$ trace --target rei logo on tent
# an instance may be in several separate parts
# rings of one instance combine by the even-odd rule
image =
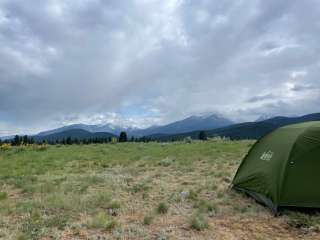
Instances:
[[[266,151],[268,152],[264,152],[261,156],[260,159],[264,161],[270,161],[272,158],[274,154],[274,152],[270,151]]]

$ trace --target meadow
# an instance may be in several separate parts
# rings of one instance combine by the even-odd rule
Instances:
[[[313,212],[284,211],[280,217],[274,217],[270,211],[245,195],[230,189],[230,183],[242,159],[253,144],[253,141],[231,141],[214,139],[207,141],[180,142],[170,143],[127,143],[83,145],[21,146],[0,150],[0,239],[10,240],[49,239],[148,239],[164,240],[173,239],[320,239],[320,213]]]

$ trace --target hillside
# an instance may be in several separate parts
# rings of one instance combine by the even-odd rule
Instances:
[[[73,125],[64,126],[60,128],[50,130],[41,132],[36,136],[44,136],[59,133],[66,131],[80,129],[80,130],[84,130],[91,133],[100,132],[106,132],[111,133],[115,135],[118,135],[121,131],[126,130],[118,126],[110,124],[101,125],[97,125],[77,124],[71,124]]]
[[[317,239],[320,225],[320,218],[318,214],[309,214],[289,211],[283,212],[282,216],[275,218],[269,210],[248,197],[229,189],[230,183],[243,157],[254,142],[250,141],[209,141],[188,143],[141,143],[52,146],[45,147],[41,146],[15,147],[0,154],[0,239],[10,240],[23,239],[60,239],[64,240],[75,239],[130,239],[134,240],[147,239],[195,239],[199,240],[216,239],[282,239],[286,240],[299,239]]]

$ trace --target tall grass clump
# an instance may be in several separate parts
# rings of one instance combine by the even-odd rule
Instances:
[[[160,203],[159,203],[156,210],[158,214],[166,214],[168,212],[169,208],[169,207],[166,203],[162,202]]]
[[[92,229],[99,229],[110,230],[114,229],[117,225],[117,223],[113,218],[106,214],[101,212],[91,218],[88,223],[88,227]]]
[[[191,228],[197,230],[197,231],[201,231],[208,228],[208,220],[206,216],[202,213],[198,212],[193,215],[192,215],[190,219],[190,223],[189,223]]]

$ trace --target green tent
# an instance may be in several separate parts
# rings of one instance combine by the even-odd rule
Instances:
[[[281,207],[309,207],[320,208],[320,122],[306,122],[306,123],[290,125],[280,128],[270,133],[256,142],[242,162],[232,182],[233,188],[245,192],[250,195],[258,201],[270,207],[276,214]]]

